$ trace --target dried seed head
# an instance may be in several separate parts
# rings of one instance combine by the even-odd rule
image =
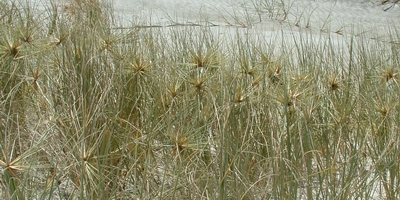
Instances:
[[[136,74],[140,76],[144,76],[148,75],[151,66],[151,62],[146,61],[141,58],[137,57],[133,63],[130,63],[131,66],[134,74]]]
[[[211,49],[213,48],[209,49],[208,49],[204,52],[201,50],[197,50],[197,52],[192,51],[191,53],[191,57],[189,61],[191,64],[195,66],[195,68],[204,68],[215,65],[218,63],[216,54],[215,49]]]
[[[290,107],[291,106],[292,106],[297,102],[295,101],[299,101],[301,96],[301,93],[295,92],[294,94],[290,89],[287,94],[287,100],[286,105]],[[285,104],[285,95],[284,97],[283,95],[276,99],[280,102],[280,103]]]
[[[398,76],[398,72],[392,67],[389,67],[385,69],[383,73],[382,77],[385,83],[386,82],[393,81],[397,83]]]
[[[198,75],[200,76],[193,77],[188,80],[189,83],[195,87],[198,92],[205,90],[206,86],[207,79],[202,75]]]
[[[276,69],[272,70],[271,70],[268,72],[268,76],[270,80],[273,84],[277,84],[277,83],[281,82],[281,77],[280,79],[281,74],[281,72],[280,74],[282,68],[280,67],[282,66],[278,66]]]
[[[30,43],[32,42],[32,38],[33,32],[29,30],[27,30],[24,34],[21,30],[20,33],[20,40],[26,43]]]
[[[70,34],[70,33],[66,31],[64,32],[65,31],[60,31],[60,32],[58,37],[51,38],[50,43],[51,44],[55,46],[58,46],[64,43],[68,38]]]
[[[240,89],[237,89],[235,100],[235,103],[240,103],[244,101],[245,97],[243,90],[239,88]]]
[[[329,78],[328,82],[329,86],[329,90],[333,92],[338,90],[340,88],[341,84],[342,83],[338,80],[337,80],[336,76],[331,76],[333,77]]]
[[[387,115],[389,111],[390,110],[386,107],[388,106],[383,106],[375,105],[375,108],[377,112],[378,112],[383,116],[387,116]]]
[[[175,84],[167,85],[167,89],[172,98],[174,98],[178,96],[178,91],[181,85],[180,83],[176,82]]]
[[[22,58],[22,56],[18,57],[20,48],[21,48],[21,43],[19,42],[13,41],[15,42],[7,41],[6,40],[5,44],[4,44],[0,46],[0,50],[2,54],[2,55],[11,57],[11,58],[15,60],[21,58]]]
[[[37,90],[39,86],[37,81],[41,73],[40,72],[38,68],[37,67],[35,71],[32,70],[34,69],[31,69],[32,78],[33,78],[32,86],[34,90]]]
[[[171,138],[174,146],[173,151],[174,155],[180,154],[184,153],[183,152],[187,147],[188,138],[186,136],[177,134],[175,137],[171,135]]]
[[[241,61],[241,66],[240,64],[241,69],[241,73],[248,75],[253,77],[254,76],[257,74],[258,70],[256,66],[252,63],[249,61],[245,59],[244,59],[242,60]]]
[[[186,149],[187,139],[186,137],[181,137],[177,139],[179,140],[177,142],[176,140],[176,145],[178,148],[180,153],[185,147]]]
[[[109,39],[105,39],[102,41],[101,48],[100,50],[102,51],[106,50],[110,50],[113,45],[113,41]]]

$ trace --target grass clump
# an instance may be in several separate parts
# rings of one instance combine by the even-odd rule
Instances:
[[[322,32],[318,35],[305,31],[286,41],[268,42],[263,35],[241,28],[232,33],[217,34],[215,27],[186,26],[116,29],[111,7],[104,2],[92,1],[72,1],[62,8],[50,4],[44,12],[32,12],[28,5],[4,1],[1,8],[0,95],[0,147],[1,197],[7,199],[296,199],[355,199],[376,196],[389,199],[399,199],[399,141],[398,134],[399,114],[398,55],[398,35],[391,33],[392,43],[366,39],[370,36],[341,37],[341,41],[334,45],[330,40],[334,37]]]

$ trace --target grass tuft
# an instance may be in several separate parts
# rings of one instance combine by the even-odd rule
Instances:
[[[387,34],[390,41],[378,41],[373,32],[365,32],[356,36],[340,35],[306,29],[282,30],[270,41],[263,33],[251,27],[267,18],[282,22],[290,18],[293,1],[267,1],[253,0],[249,2],[257,9],[246,7],[245,13],[235,12],[224,18],[230,26],[148,26],[139,19],[125,29],[117,28],[113,8],[105,1],[84,0],[69,1],[62,6],[51,2],[42,12],[31,8],[35,5],[3,0],[0,4],[0,125],[0,196],[4,199],[367,199],[372,198],[399,199],[399,125],[400,117],[398,73],[399,56],[398,51],[399,31],[395,25]],[[287,38],[283,31],[291,31]]]

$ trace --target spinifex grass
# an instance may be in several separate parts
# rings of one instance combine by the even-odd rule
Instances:
[[[264,35],[248,29],[226,30],[221,27],[166,27],[114,29],[111,8],[97,1],[72,1],[63,9],[53,5],[42,13],[34,13],[20,4],[3,2],[0,12],[1,49],[1,136],[1,194],[3,198],[24,199],[66,198],[73,199],[343,199],[369,198],[373,195],[393,199],[399,198],[399,141],[399,76],[398,31],[389,32],[392,42],[387,43],[369,39],[373,33],[353,37],[333,36],[326,33],[292,32],[292,38],[279,39],[283,32],[277,34],[275,43],[267,40]]]

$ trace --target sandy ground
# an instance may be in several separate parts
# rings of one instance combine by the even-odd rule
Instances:
[[[381,0],[222,0],[218,1],[212,0],[114,0],[113,6],[121,23],[115,26],[127,26],[138,25],[171,27],[178,28],[184,26],[209,26],[215,35],[221,38],[234,38],[236,33],[250,35],[254,38],[261,38],[268,41],[279,48],[285,46],[294,46],[294,41],[305,37],[312,43],[321,44],[328,39],[339,51],[347,52],[349,47],[348,42],[351,37],[356,37],[383,42],[394,41],[391,37],[395,31],[395,26],[400,26],[400,3],[393,3],[398,0],[385,1]]]
[[[285,4],[283,5],[277,0],[269,0],[268,2],[277,2],[269,8],[262,7],[259,3],[266,0],[221,0],[217,2],[210,0],[128,0],[115,0],[114,5],[116,10],[124,20],[125,22],[141,20],[145,19],[148,25],[154,25],[193,24],[212,25],[250,28],[262,31],[275,31],[284,28],[292,30],[296,28],[303,28],[315,31],[331,32],[339,34],[369,32],[382,33],[386,32],[396,24],[400,24],[400,8],[398,4],[394,4],[390,1],[383,4],[384,0],[284,0]],[[285,16],[285,9],[289,12]],[[285,20],[282,19],[286,16]]]
[[[120,21],[114,26],[119,27],[126,27],[134,25],[159,26],[195,26],[200,25],[214,27],[219,30],[230,31],[239,28],[244,28],[254,33],[259,33],[271,38],[282,31],[290,35],[296,32],[306,32],[321,35],[321,33],[344,36],[364,34],[368,33],[372,39],[387,40],[389,31],[394,31],[393,27],[400,25],[400,1],[396,0],[220,0],[218,1],[212,0],[101,0],[111,2],[115,10],[115,14]],[[57,2],[61,7],[74,0],[28,0],[41,5]]]

